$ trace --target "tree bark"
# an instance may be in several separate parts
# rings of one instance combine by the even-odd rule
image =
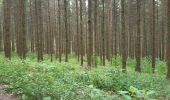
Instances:
[[[11,59],[11,40],[10,25],[10,6],[11,0],[5,0],[3,1],[4,3],[4,21],[3,25],[4,23],[3,28],[3,33],[5,38],[4,39],[4,45],[5,57],[9,59]]]
[[[64,19],[65,23],[64,21],[65,25],[65,62],[68,62],[68,53],[69,49],[68,40],[68,24],[67,20],[68,22],[67,15],[67,5],[68,1],[66,0],[64,0],[64,15],[65,21]]]
[[[43,47],[42,49],[43,45],[42,43],[43,39],[42,41],[43,37],[42,39],[43,34],[42,36],[43,31],[42,16],[42,1],[40,0],[35,0],[35,12],[36,18],[35,16],[36,20],[36,43],[37,51],[38,55],[37,53],[38,57],[38,61],[42,61],[43,59]]]
[[[137,72],[141,72],[141,36],[140,38],[141,32],[140,27],[141,23],[140,16],[140,11],[141,1],[139,0],[137,0],[137,14],[138,12],[137,17],[137,34],[136,41],[137,39],[136,44],[136,50],[135,48],[136,52],[136,55],[135,53],[136,59],[136,63],[137,61],[136,66],[136,70]]]
[[[92,0],[88,0],[88,45],[87,58],[88,66],[91,66],[92,65],[92,61],[93,47],[93,40],[91,39],[93,39],[92,35],[93,37],[92,26]]]
[[[125,25],[125,0],[121,0],[121,27],[122,25],[121,34],[122,39],[121,42],[121,46],[122,60],[122,72],[126,72],[126,62],[127,58],[126,45],[126,41],[127,43],[126,38]]]
[[[84,57],[83,53],[84,55],[84,51],[83,38],[83,17],[82,13],[83,15],[82,11],[83,11],[82,7],[83,3],[82,0],[80,0],[80,40],[81,48],[80,46],[81,58],[81,65],[83,65],[83,55]]]
[[[152,25],[154,26],[152,26],[153,28],[152,32],[153,30],[152,35],[152,72],[155,73],[155,56],[156,58],[155,53],[155,48],[156,50],[155,45],[155,0],[153,0],[153,11],[152,15],[153,13],[152,19],[153,17],[152,21],[153,20],[152,24],[153,23]]]
[[[167,65],[168,67],[167,78],[170,79],[170,0],[168,0],[168,28],[167,41]]]
[[[20,57],[21,59],[25,59],[26,57],[26,31],[25,27],[26,29],[25,16],[25,0],[19,0],[19,9],[20,21],[19,34],[20,48]]]

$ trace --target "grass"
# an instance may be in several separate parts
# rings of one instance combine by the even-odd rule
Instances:
[[[43,62],[38,63],[34,54],[30,53],[27,55],[27,59],[22,61],[18,58],[16,53],[13,53],[12,56],[13,57],[11,61],[4,59],[2,51],[0,54],[0,84],[8,85],[6,91],[12,93],[16,94],[21,100],[117,100],[121,99],[126,100],[136,99],[141,97],[147,99],[145,100],[164,98],[170,98],[170,83],[165,77],[166,69],[166,65],[164,61],[157,59],[156,70],[156,74],[151,74],[151,63],[149,58],[142,58],[142,73],[138,73],[134,72],[135,60],[129,58],[127,65],[129,71],[125,74],[121,73],[121,58],[117,56],[117,60],[113,59],[112,64],[108,64],[105,67],[101,66],[95,67],[90,68],[90,70],[80,66],[79,65],[74,55],[69,55],[69,63],[62,62],[62,63],[56,62],[58,61],[51,62],[46,54]]]

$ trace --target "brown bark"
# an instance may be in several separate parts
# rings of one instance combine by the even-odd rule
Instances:
[[[82,13],[83,15],[82,11],[83,11],[82,7],[83,3],[82,0],[80,0],[80,40],[81,48],[80,46],[81,58],[81,65],[83,65],[83,61],[84,51],[83,38],[83,17]]]
[[[91,36],[93,36],[92,27],[92,0],[88,0],[88,44],[87,57],[88,66],[91,66],[92,65],[92,61],[93,47],[93,40],[92,42],[93,37]]]
[[[59,54],[59,62],[61,62],[62,54],[62,43],[61,45],[62,40],[61,29],[61,19],[60,6],[60,0],[58,0],[58,30],[59,34],[58,38],[59,36],[58,43],[59,49],[58,54],[59,52],[58,56]]]
[[[5,0],[3,1],[4,3],[4,20],[3,25],[4,23],[3,27],[4,41],[4,45],[5,57],[9,59],[11,59],[11,40],[10,25],[10,6],[11,0]]]
[[[35,0],[35,12],[36,26],[36,43],[37,51],[38,55],[37,53],[38,57],[38,61],[42,61],[43,59],[43,51],[42,44],[43,46],[42,41],[42,35],[43,31],[42,16],[42,1],[40,0]]]
[[[77,48],[76,52],[78,57],[78,62],[80,58],[80,52],[79,41],[79,36],[80,38],[79,34],[80,36],[79,31],[79,13],[78,0],[76,0],[76,48]]]
[[[142,49],[143,47],[142,52],[142,56],[145,57],[148,55],[147,51],[148,47],[147,42],[147,31],[146,26],[147,28],[146,23],[146,0],[144,0],[143,3],[143,44]]]
[[[67,20],[68,22],[67,15],[67,9],[68,1],[66,0],[64,0],[64,16],[65,20],[64,18],[65,28],[65,62],[68,62],[68,55],[69,47],[68,42],[69,44],[68,37],[68,24]]]
[[[102,21],[101,30],[102,34],[101,32],[102,36],[102,63],[104,67],[105,65],[105,4],[104,0],[102,0]]]
[[[25,20],[25,0],[19,0],[19,12],[20,18],[19,17],[20,21],[19,29],[20,27],[19,31],[19,35],[20,47],[20,53],[19,51],[20,57],[21,59],[25,59],[26,57],[26,31],[25,27],[26,29],[25,23],[26,25]]]
[[[127,58],[126,45],[126,38],[125,25],[125,11],[124,13],[125,9],[124,6],[125,8],[125,1],[123,0],[121,0],[121,27],[122,25],[121,34],[122,39],[121,42],[121,46],[122,60],[122,71],[125,72],[126,72],[126,62]]]
[[[99,52],[98,48],[99,50],[98,45],[98,20],[97,22],[98,18],[98,9],[97,11],[98,7],[98,0],[95,0],[94,3],[94,40],[95,38],[94,43],[94,47],[95,45],[94,50],[95,56],[99,55],[98,54],[98,50]],[[94,65],[95,66],[97,66],[97,62],[95,60]]]
[[[51,11],[50,6],[50,0],[48,0],[48,19],[47,24],[48,22],[47,27],[47,50],[49,55],[51,59],[52,62],[52,52],[53,54],[52,49],[52,27],[51,23],[52,25],[51,20],[51,13],[50,9]]]
[[[167,41],[168,45],[167,43],[167,65],[168,67],[167,78],[170,79],[170,0],[168,0],[168,28]]]
[[[136,55],[135,53],[136,59],[136,63],[137,61],[136,66],[136,70],[137,72],[141,72],[141,36],[140,38],[141,32],[140,27],[141,23],[140,16],[140,11],[141,1],[139,0],[137,0],[137,14],[138,12],[137,17],[137,34],[136,41],[137,39],[136,44],[136,50],[135,48],[136,52]]]
[[[3,51],[3,38],[2,25],[1,20],[0,21],[0,51]],[[0,15],[0,17],[2,20],[2,15]]]
[[[152,25],[153,29],[152,32],[153,30],[152,35],[152,72],[155,73],[155,60],[156,54],[155,49],[156,51],[155,44],[155,0],[153,0],[152,4],[153,2],[153,11],[152,15],[153,13],[152,19],[153,17],[152,21],[153,20],[152,24],[153,26]]]

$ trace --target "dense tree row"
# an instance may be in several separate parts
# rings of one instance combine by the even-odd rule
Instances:
[[[37,53],[38,62],[43,60],[43,54],[48,54],[52,61],[54,57],[61,62],[62,60],[62,55],[65,55],[65,61],[68,62],[69,61],[68,56],[71,53],[75,53],[79,62],[80,62],[83,67],[84,63],[84,59],[87,59],[87,66],[98,66],[95,60],[99,57],[102,65],[105,65],[107,61],[112,63],[112,59],[118,55],[122,56],[122,68],[124,73],[126,70],[126,60],[129,58],[135,58],[137,62],[136,67],[136,71],[141,72],[140,63],[142,57],[152,57],[152,62],[153,74],[155,71],[155,59],[158,58],[165,60],[167,54],[168,60],[169,58],[166,48],[170,48],[169,41],[167,42],[167,36],[169,39],[169,23],[169,16],[167,16],[167,11],[169,14],[169,6],[167,6],[167,2],[169,5],[169,0],[4,0],[0,2],[0,15],[0,50],[5,52],[5,57],[11,59],[11,51],[16,51],[21,59],[26,59],[26,52],[33,52]],[[167,19],[168,21],[168,26],[167,23]],[[168,65],[170,66],[169,62]]]

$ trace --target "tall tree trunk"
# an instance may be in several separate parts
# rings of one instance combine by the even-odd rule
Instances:
[[[147,42],[147,36],[146,23],[146,0],[144,0],[143,3],[143,15],[144,13],[143,18],[144,16],[143,21],[143,45],[142,49],[143,47],[142,52],[142,56],[145,57],[148,55],[147,51],[148,47]]]
[[[115,64],[116,66],[117,54],[118,54],[117,47],[117,11],[116,0],[114,0],[113,2],[113,6],[112,10],[113,8],[112,15],[112,24],[113,22],[112,28],[113,26],[112,31],[114,35],[115,36],[111,38],[114,38],[114,44],[113,48],[115,48],[113,50],[115,58]]]
[[[122,72],[126,72],[126,62],[127,58],[126,45],[126,41],[127,43],[126,38],[125,25],[125,0],[121,0],[121,25],[122,27],[121,32],[122,30],[121,35],[122,39],[121,42],[121,46],[122,60]]]
[[[46,23],[48,23],[47,28],[48,32],[46,33],[48,34],[47,37],[48,37],[47,40],[47,47],[48,53],[51,59],[52,62],[52,52],[53,54],[52,49],[52,31],[51,18],[51,13],[50,4],[50,0],[48,0],[48,22]]]
[[[168,67],[167,78],[170,79],[170,0],[168,0],[168,28],[167,41],[167,65]]]
[[[94,39],[95,38],[94,42],[95,40],[94,45],[95,45],[94,49],[95,57],[97,56],[98,50],[99,49],[98,46],[98,41],[97,43],[98,39],[98,30],[97,32],[98,28],[98,20],[97,22],[98,18],[98,9],[97,11],[98,7],[98,0],[94,0],[95,7],[94,8],[94,37],[95,35]],[[95,60],[94,62],[94,66],[97,66],[97,62]]]
[[[61,17],[60,8],[61,10],[60,5],[60,0],[58,0],[58,30],[59,34],[58,38],[59,36],[58,43],[59,49],[58,54],[59,52],[58,56],[59,54],[59,62],[61,62],[62,58],[61,60],[62,56],[62,43],[61,45],[62,40],[61,29]]]
[[[106,0],[102,0],[102,23],[101,27],[102,25],[101,30],[102,34],[101,32],[102,36],[102,63],[104,67],[105,65],[105,2],[104,1]]]
[[[152,21],[153,20],[152,26],[153,24],[152,28],[153,26],[152,39],[152,72],[155,73],[155,56],[156,58],[155,53],[155,48],[156,50],[155,45],[155,0],[153,0],[153,14],[152,12],[153,16],[152,19],[153,17]]]
[[[4,20],[3,25],[4,23],[3,27],[4,41],[4,45],[5,57],[9,59],[11,59],[11,40],[10,25],[10,7],[11,3],[10,5],[11,1],[12,0],[6,0],[2,1],[4,2]]]
[[[42,61],[43,59],[43,47],[42,49],[43,45],[42,47],[43,43],[42,45],[42,38],[43,40],[42,35],[43,31],[42,16],[42,1],[40,0],[35,0],[35,8],[36,22],[36,44],[38,56],[38,61]]]
[[[76,50],[77,48],[76,52],[78,57],[78,62],[80,58],[80,53],[79,40],[79,13],[78,0],[76,0]]]
[[[93,46],[93,40],[92,42],[93,37],[91,36],[93,36],[92,27],[92,0],[88,0],[88,45],[87,58],[88,66],[91,66],[92,64],[92,60]]]
[[[69,43],[68,38],[68,24],[67,19],[68,21],[67,16],[67,7],[68,1],[66,0],[64,0],[64,11],[65,25],[65,62],[68,62],[68,54],[69,48],[68,41]]]
[[[26,26],[25,19],[25,0],[19,0],[19,9],[20,21],[19,34],[20,48],[20,57],[21,59],[25,59],[26,57],[26,28],[25,24]]]
[[[0,22],[0,51],[3,51],[3,36],[2,28],[2,24],[1,20],[0,19]],[[0,18],[1,19],[3,18],[2,17],[2,15],[0,15]],[[0,10],[0,12],[1,12],[1,11]]]
[[[80,0],[80,39],[81,43],[80,41],[81,47],[80,46],[81,58],[81,65],[83,65],[83,59],[84,51],[83,38],[83,17],[82,13],[83,15],[82,11],[83,11],[82,7],[83,3],[82,0]]]
[[[35,34],[34,27],[34,20],[33,22],[34,16],[33,18],[34,14],[33,11],[34,13],[33,8],[33,3],[32,5],[33,1],[30,1],[30,33],[31,37],[30,35],[31,40],[30,38],[31,42],[30,40],[31,44],[31,52],[34,52],[35,50],[35,40],[34,42],[35,38],[34,32]]]
[[[138,12],[137,17],[137,34],[136,41],[137,39],[136,44],[136,50],[135,48],[136,52],[136,55],[135,53],[136,59],[136,63],[137,61],[136,66],[136,71],[141,72],[141,39],[140,35],[141,35],[140,27],[141,23],[140,16],[140,11],[141,1],[139,0],[137,0],[137,14]]]

